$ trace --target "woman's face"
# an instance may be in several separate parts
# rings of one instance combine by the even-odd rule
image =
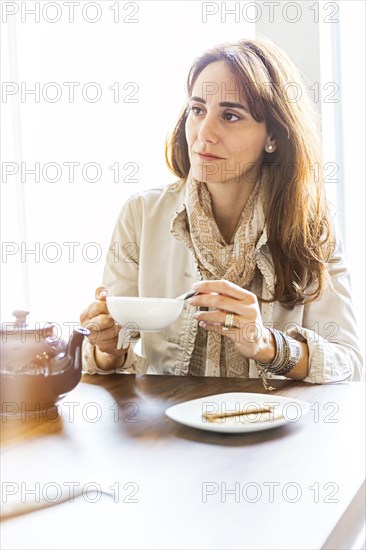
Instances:
[[[269,138],[265,123],[255,121],[251,115],[241,86],[226,61],[218,61],[210,64],[200,73],[194,85],[191,96],[188,101],[189,112],[185,128],[192,174],[195,179],[209,183],[234,181],[238,182],[247,181],[256,181],[264,150]],[[220,158],[204,157],[199,154],[214,155]]]

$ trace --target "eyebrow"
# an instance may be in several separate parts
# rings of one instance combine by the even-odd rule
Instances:
[[[220,107],[235,108],[241,109],[249,113],[249,108],[244,105],[239,103],[233,102],[220,102],[219,105]],[[197,96],[194,96],[189,99],[191,101],[197,101],[201,103],[206,104],[205,100]]]

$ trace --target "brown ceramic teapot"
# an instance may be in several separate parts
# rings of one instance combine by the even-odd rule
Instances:
[[[81,356],[83,338],[90,332],[82,327],[75,328],[68,343],[55,337],[55,326],[49,323],[32,325],[27,324],[27,311],[17,310],[12,313],[17,320],[2,324],[0,329],[1,337],[1,361],[0,365],[1,387],[1,414],[24,414],[40,411],[45,408],[53,405],[75,387],[80,380],[82,371]]]

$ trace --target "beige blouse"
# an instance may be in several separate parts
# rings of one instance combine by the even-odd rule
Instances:
[[[190,251],[170,233],[171,224],[185,217],[185,188],[183,179],[172,184],[140,192],[130,197],[123,207],[115,227],[106,261],[103,280],[111,295],[173,298],[191,289],[193,283],[201,279],[195,259]],[[327,265],[334,289],[327,288],[319,300],[287,310],[279,302],[259,303],[264,326],[273,327],[307,343],[309,350],[309,373],[304,381],[312,383],[328,383],[346,380],[360,380],[363,360],[360,351],[350,288],[350,276],[344,261],[342,243],[337,232],[336,254],[340,262]],[[85,340],[83,351],[83,367],[85,372],[105,375],[113,372],[124,373],[144,373],[182,375],[199,375],[200,355],[203,351],[205,336],[194,317],[195,309],[185,302],[183,312],[176,322],[166,329],[155,333],[136,333],[123,367],[107,372],[99,369],[94,362],[94,347]],[[273,263],[267,242],[266,226],[256,245],[257,284],[260,288],[257,295],[269,300],[275,287],[275,275]],[[255,361],[250,358],[247,376],[258,378],[258,370]],[[225,364],[223,356],[219,375],[225,376]],[[141,344],[139,353],[136,347],[137,340]],[[117,246],[120,253],[117,259],[115,251]]]

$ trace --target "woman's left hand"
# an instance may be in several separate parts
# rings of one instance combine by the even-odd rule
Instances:
[[[194,307],[209,307],[213,311],[196,311],[195,317],[203,328],[209,331],[217,332],[231,339],[239,352],[244,356],[265,363],[269,363],[275,358],[276,346],[272,334],[263,324],[256,295],[231,282],[224,280],[212,280],[195,283],[192,288],[201,294],[196,295],[187,301]],[[230,324],[231,326],[224,326]]]

